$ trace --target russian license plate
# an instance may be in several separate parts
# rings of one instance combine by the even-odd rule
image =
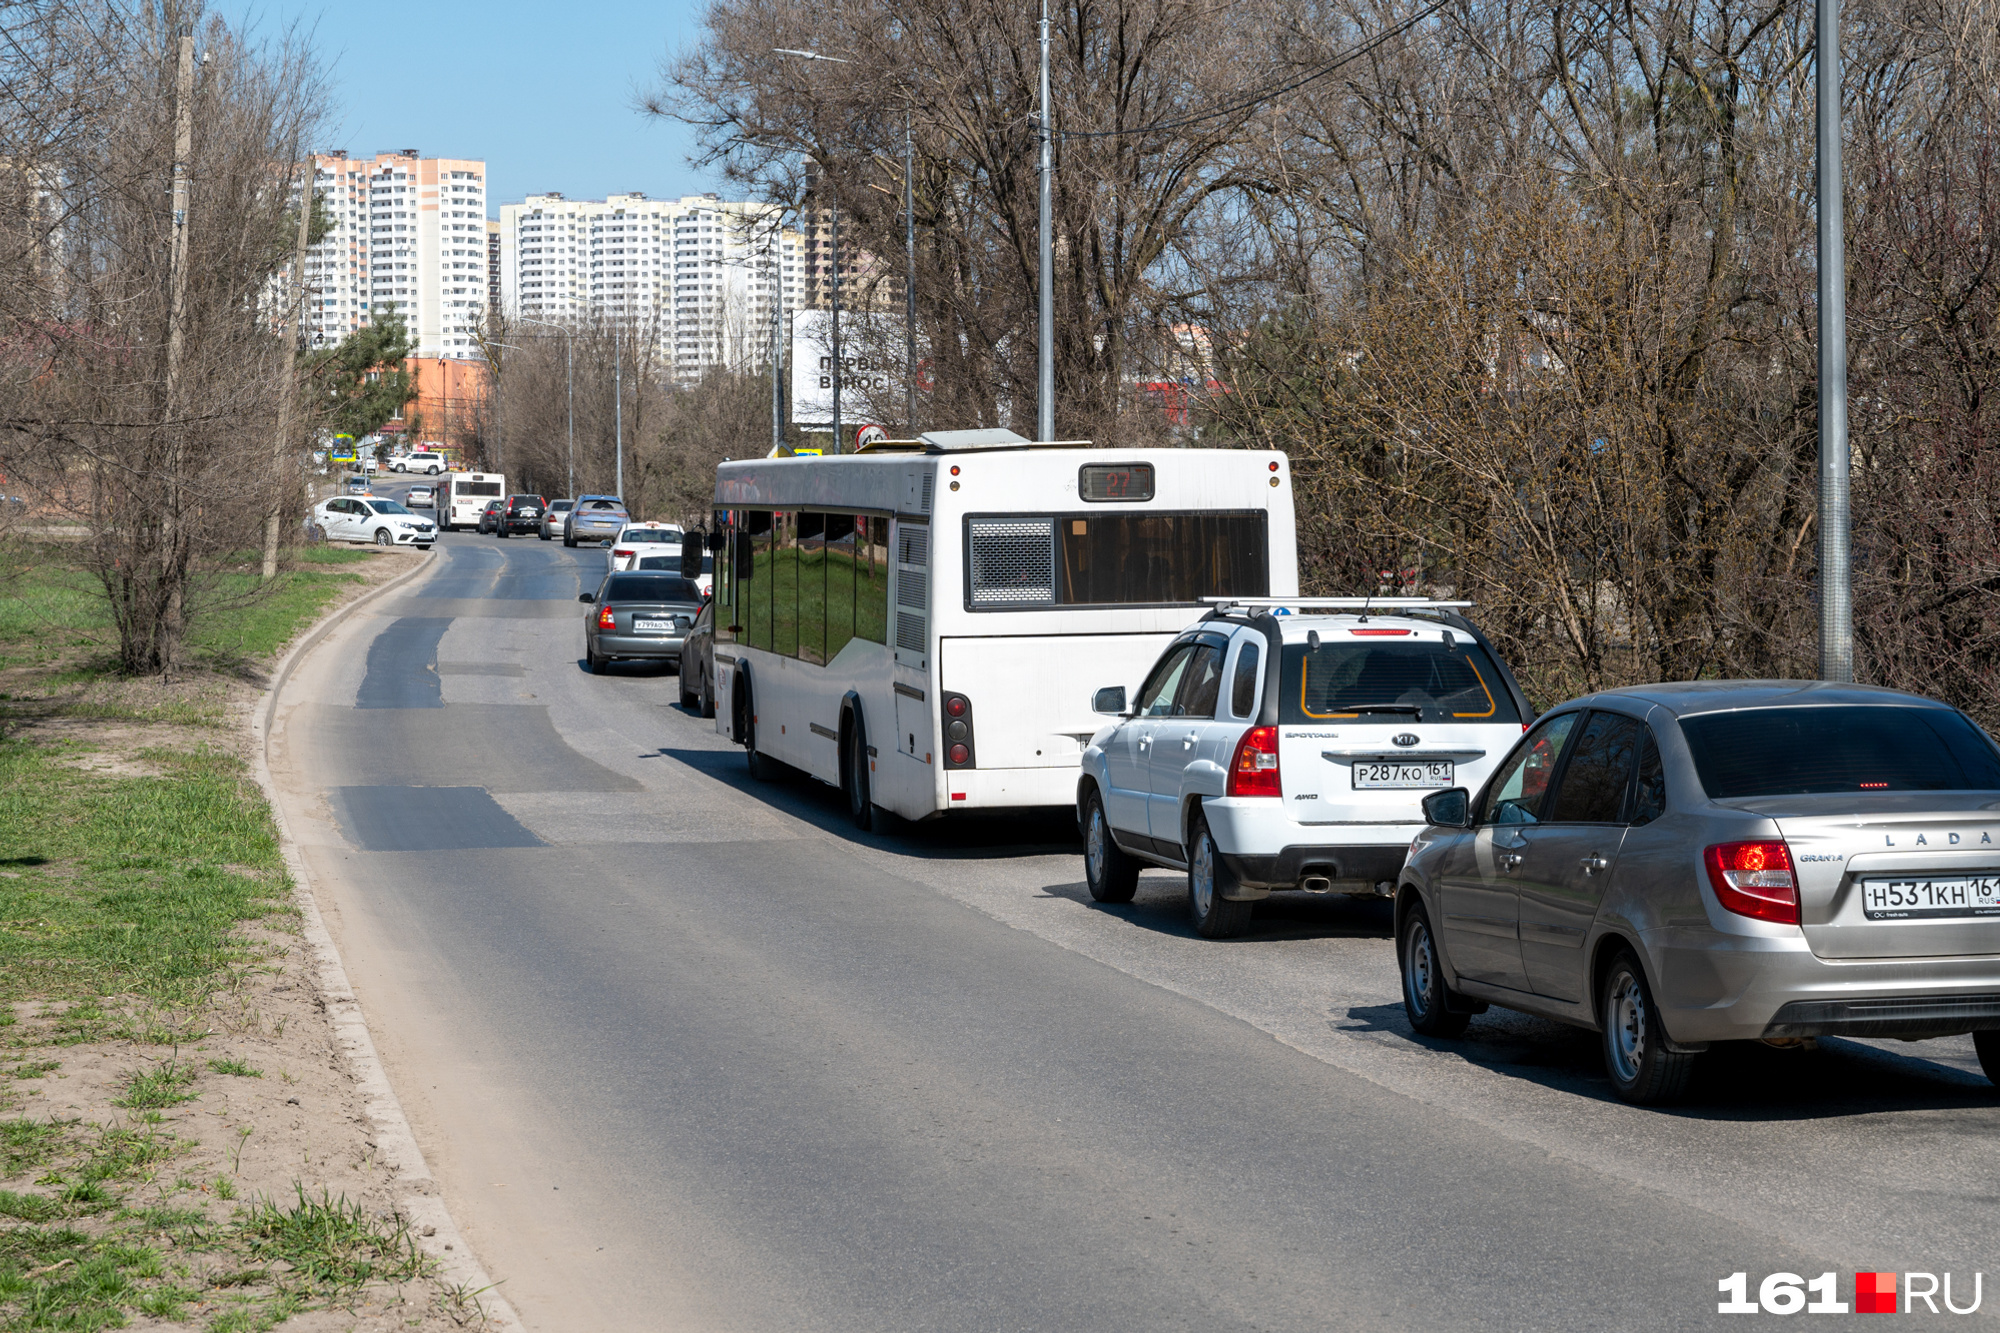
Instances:
[[[635,619],[632,624],[636,632],[670,632],[676,627],[674,620],[648,619]]]
[[[1357,789],[1383,789],[1449,787],[1453,785],[1455,768],[1454,761],[1399,762],[1395,761],[1356,761],[1352,767],[1352,788]]]
[[[1864,916],[1870,920],[2000,916],[2000,877],[1974,876],[1931,877],[1914,876],[1903,878],[1864,879],[1862,883]]]

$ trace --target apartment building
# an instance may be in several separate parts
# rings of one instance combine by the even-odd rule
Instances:
[[[637,191],[599,200],[570,200],[552,191],[501,207],[499,226],[501,308],[521,317],[554,321],[610,319],[651,333],[679,376],[692,378],[713,365],[752,366],[764,364],[770,354],[774,310],[781,323],[780,346],[790,338],[789,315],[799,305],[799,235],[780,224],[777,210],[762,203],[719,200],[713,193],[656,201]]]
[[[409,323],[417,356],[456,359],[478,357],[475,339],[490,298],[490,259],[486,221],[485,162],[478,160],[422,158],[414,148],[351,159],[343,149],[315,156],[314,185],[334,226],[308,254],[306,325],[311,346],[331,346],[393,307]]]

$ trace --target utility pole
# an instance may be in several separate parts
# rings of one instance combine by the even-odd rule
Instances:
[[[179,32],[175,106],[175,132],[171,184],[171,225],[165,405],[167,494],[161,521],[165,566],[177,576],[171,577],[161,643],[162,670],[170,669],[184,621],[183,593],[178,572],[185,564],[185,535],[180,513],[184,447],[183,427],[180,423],[185,354],[190,220],[190,199],[194,85],[194,41],[190,25],[182,23]]]
[[[276,577],[282,507],[290,472],[287,460],[291,457],[298,391],[296,365],[299,315],[304,297],[304,273],[315,190],[316,160],[309,157],[306,164],[282,347],[282,374],[277,429],[273,444],[272,494],[266,516],[262,573],[264,582]]]
[[[1042,0],[1040,26],[1039,201],[1039,301],[1037,438],[1042,441],[1054,440],[1053,301],[1052,243],[1052,129],[1050,119],[1050,23],[1047,0]]]
[[[565,329],[566,359],[567,437],[566,470],[568,493],[573,498],[576,494],[574,479],[574,393],[573,370],[573,334],[571,330]]]
[[[907,263],[906,286],[906,417],[909,434],[913,437],[917,434],[916,411],[916,267],[913,177],[913,142],[911,112],[906,108],[904,159],[905,188],[904,199]]]
[[[1853,643],[1849,486],[1850,451],[1848,434],[1843,205],[1841,68],[1838,0],[1816,0],[1816,68],[1819,433],[1819,675],[1825,681],[1853,681]]]
[[[783,214],[780,210],[773,217],[771,237],[770,266],[773,311],[770,360],[772,385],[771,416],[772,449],[774,457],[783,446],[781,374],[783,332],[782,281],[781,270]]]
[[[614,322],[614,406],[615,428],[615,492],[622,502],[624,498],[624,488],[622,482],[622,333],[618,325]]]

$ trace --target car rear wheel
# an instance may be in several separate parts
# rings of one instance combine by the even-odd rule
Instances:
[[[376,530],[374,537],[375,544],[379,546],[390,546],[394,544],[392,535],[388,529],[384,528]]]
[[[439,468],[435,465],[431,465],[427,470],[427,475],[436,476],[439,472]]]
[[[1973,1033],[1975,1047],[1982,1070],[1992,1083],[2000,1086],[2000,1031],[1989,1030]]]
[[[1665,1104],[1679,1099],[1684,1093],[1696,1059],[1695,1054],[1670,1051],[1643,969],[1635,955],[1628,951],[1619,953],[1605,975],[1599,1007],[1606,1067],[1615,1091],[1623,1100],[1642,1105]]]
[[[711,679],[705,670],[700,693],[700,715],[707,719],[713,719],[715,715],[715,706]]]
[[[1084,828],[1086,883],[1093,900],[1100,903],[1115,904],[1129,903],[1135,895],[1140,864],[1117,846],[1111,835],[1099,793],[1093,788],[1086,799],[1083,818]]]
[[[1469,1023],[1470,1014],[1452,1011],[1452,994],[1446,985],[1427,913],[1421,903],[1413,905],[1401,924],[1398,953],[1405,1010],[1413,1029],[1421,1035],[1448,1038],[1460,1035]]]
[[[1198,934],[1211,939],[1226,938],[1241,934],[1248,927],[1253,910],[1253,903],[1232,901],[1222,895],[1232,883],[1218,853],[1203,815],[1196,813],[1188,842],[1188,888],[1191,919]]]
[[[508,538],[511,534],[510,528],[508,524],[505,520],[498,520],[495,525],[495,535],[499,538],[503,539]]]
[[[698,701],[688,685],[686,671],[681,671],[678,677],[679,704],[684,711],[692,712],[696,709]]]
[[[567,548],[574,549],[576,543],[571,533],[566,529],[563,538],[563,545]]]

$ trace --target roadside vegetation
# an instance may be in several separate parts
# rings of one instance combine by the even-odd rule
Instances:
[[[338,1306],[424,1278],[431,1270],[404,1221],[301,1179],[250,1186],[244,1148],[266,1128],[247,1109],[246,1089],[286,1105],[295,1075],[246,1060],[242,1036],[271,1030],[252,993],[286,972],[296,923],[274,823],[242,757],[234,716],[275,654],[361,579],[372,551],[320,548],[295,554],[274,589],[216,602],[196,626],[173,680],[133,679],[121,671],[116,631],[95,578],[64,543],[0,546],[0,1075],[0,1286],[0,1329],[111,1329],[145,1317],[225,1332],[271,1328],[299,1310]],[[257,552],[214,582],[256,589]]]

